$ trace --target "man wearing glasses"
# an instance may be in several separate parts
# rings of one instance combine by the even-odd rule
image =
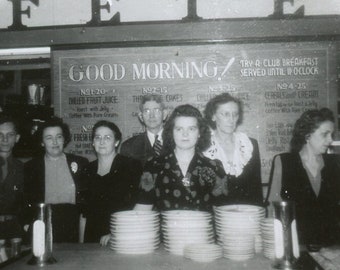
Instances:
[[[22,209],[23,183],[23,163],[12,156],[12,152],[15,145],[19,140],[20,136],[17,131],[17,127],[14,120],[4,113],[0,113],[0,239],[5,239],[22,238],[22,230],[18,219],[20,212]]]
[[[163,153],[162,140],[163,123],[166,119],[167,115],[163,101],[161,95],[155,94],[150,94],[142,97],[139,107],[140,111],[139,116],[140,121],[144,124],[145,128],[145,132],[134,136],[126,140],[122,145],[120,151],[121,154],[130,157],[140,160],[142,162],[143,166],[147,160],[153,157],[161,155]]]

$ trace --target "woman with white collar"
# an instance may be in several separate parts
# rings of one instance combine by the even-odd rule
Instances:
[[[223,93],[214,97],[207,104],[204,113],[207,120],[211,128],[211,145],[203,154],[207,157],[220,160],[226,173],[229,177],[228,186],[228,195],[224,199],[224,204],[250,204],[263,205],[263,199],[261,181],[260,155],[257,140],[248,137],[245,133],[237,131],[237,127],[242,121],[243,114],[241,101],[233,97],[227,93]]]

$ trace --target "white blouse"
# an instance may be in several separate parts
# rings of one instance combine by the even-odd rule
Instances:
[[[253,146],[249,138],[245,133],[239,132],[235,132],[233,136],[234,136],[234,141],[235,145],[234,149],[233,160],[232,162],[228,161],[227,157],[222,147],[216,138],[215,132],[212,129],[211,134],[211,146],[205,151],[203,153],[205,156],[211,159],[217,159],[221,161],[223,165],[225,172],[230,175],[235,175],[236,177],[242,174],[244,168],[251,158],[253,151]]]

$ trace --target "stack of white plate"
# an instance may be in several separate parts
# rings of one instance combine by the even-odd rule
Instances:
[[[192,244],[190,245],[186,245],[184,249],[184,257],[191,259],[198,262],[210,262],[219,258],[223,257],[223,249],[221,246],[214,244]]]
[[[159,235],[160,222],[159,219],[159,213],[154,211],[122,211],[111,214],[110,229],[111,233],[110,248],[118,253],[129,254],[144,254],[151,253],[159,247],[160,240]]]
[[[243,234],[235,234],[229,233],[231,234],[226,234],[223,239],[224,239],[223,244],[224,253],[224,257],[233,260],[241,261],[249,259],[253,257],[255,253],[254,242],[254,236],[251,234],[241,233]]]
[[[262,252],[261,221],[265,215],[265,209],[261,207],[250,205],[227,205],[227,206],[214,207],[215,217],[215,223],[218,243],[224,247],[225,251],[225,256],[231,254],[230,258],[239,259],[232,254],[232,246],[236,245],[240,242],[245,241],[245,246],[239,245],[238,249],[244,250],[246,256],[240,256],[239,260],[253,256],[255,251],[257,253]],[[249,246],[252,241],[254,253],[249,254]]]
[[[274,219],[272,218],[266,218],[262,220],[261,225],[261,229],[263,245],[263,250],[264,256],[272,260],[275,258],[275,245],[274,226]]]
[[[162,212],[162,226],[163,240],[165,249],[171,253],[178,255],[184,255],[184,247],[190,244],[209,244],[214,243],[214,234],[212,222],[212,216],[210,213],[197,211],[183,210],[173,210],[169,211]]]

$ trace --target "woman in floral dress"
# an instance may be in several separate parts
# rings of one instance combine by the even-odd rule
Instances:
[[[220,198],[223,194],[227,196],[227,177],[223,169],[221,162],[217,160],[212,160],[203,156],[201,152],[210,146],[210,132],[208,127],[200,112],[194,107],[190,105],[182,105],[175,108],[164,128],[163,137],[164,146],[166,149],[166,154],[153,159],[146,163],[143,174],[141,178],[141,190],[138,203],[134,209],[141,210],[152,209],[153,205],[158,211],[181,209],[208,211],[212,211],[212,206],[218,204]]]

